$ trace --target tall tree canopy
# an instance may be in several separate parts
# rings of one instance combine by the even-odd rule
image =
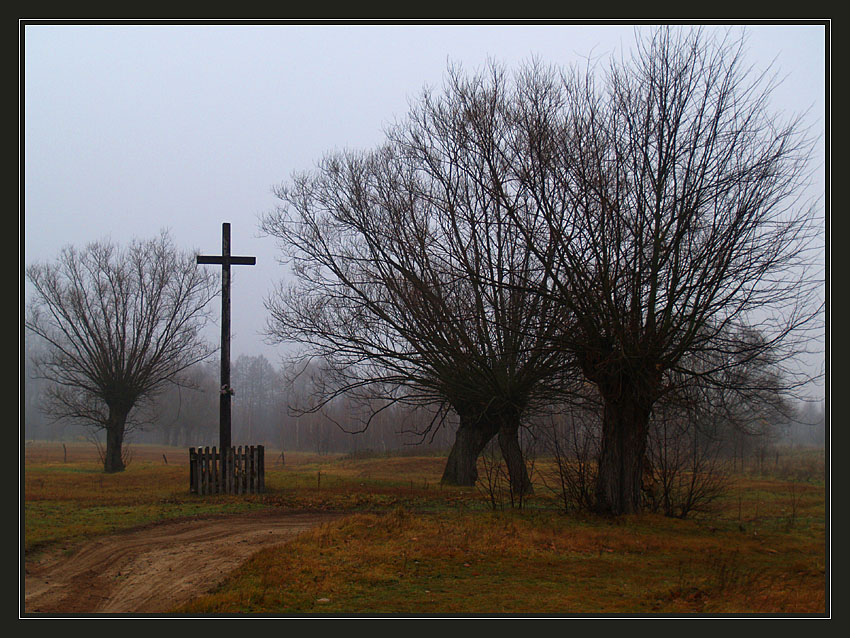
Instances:
[[[496,434],[515,490],[526,491],[530,486],[518,442],[518,429],[529,412],[553,401],[564,390],[569,369],[562,353],[550,345],[567,320],[551,293],[552,284],[508,212],[529,198],[511,172],[528,140],[517,139],[512,117],[516,94],[505,73],[495,66],[469,79],[457,70],[451,71],[442,95],[424,94],[405,120],[390,129],[384,146],[370,153],[344,152],[325,157],[312,172],[298,175],[276,191],[283,205],[263,219],[263,230],[277,238],[292,267],[296,283],[279,289],[269,300],[270,332],[276,339],[303,343],[302,356],[321,358],[334,378],[318,401],[360,389],[388,393],[393,399],[442,404],[459,416],[459,427],[443,478],[449,483],[474,484],[477,456]]]
[[[106,431],[105,472],[123,471],[122,444],[133,410],[178,377],[180,372],[210,355],[214,350],[202,340],[201,330],[206,320],[206,305],[216,293],[215,280],[195,263],[193,254],[178,251],[165,231],[155,239],[134,241],[124,249],[109,241],[94,242],[81,249],[66,247],[54,262],[33,264],[25,271],[33,290],[24,326],[48,345],[36,362],[39,374],[53,383],[48,409],[56,418],[70,418]]]
[[[542,267],[552,275],[560,304],[574,321],[560,337],[558,347],[573,355],[586,379],[596,384],[604,404],[603,433],[596,497],[599,510],[614,513],[633,512],[640,508],[640,480],[649,420],[655,402],[681,382],[711,384],[745,393],[768,378],[772,387],[786,390],[805,380],[784,365],[803,350],[821,328],[820,271],[813,262],[812,242],[821,232],[816,208],[801,201],[812,144],[798,118],[785,120],[770,110],[771,76],[755,74],[745,65],[742,40],[708,37],[704,31],[662,28],[638,38],[632,58],[616,59],[599,79],[590,71],[565,73],[557,83],[549,75],[538,80],[539,94],[564,106],[558,115],[536,123],[538,144],[530,147],[519,179],[538,196],[537,206],[514,212]],[[743,373],[758,359],[760,375]]]

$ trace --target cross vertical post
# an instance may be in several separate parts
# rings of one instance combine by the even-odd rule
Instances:
[[[224,450],[231,446],[231,401],[232,393],[230,389],[230,344],[231,340],[230,319],[231,304],[230,291],[230,223],[222,223],[222,303],[221,336],[221,362],[220,421],[220,449]]]
[[[222,254],[218,256],[197,256],[197,264],[216,264],[222,266],[222,308],[221,331],[221,377],[220,400],[220,433],[219,446],[223,462],[225,453],[231,446],[231,397],[233,392],[230,386],[230,350],[231,330],[230,311],[231,307],[230,290],[231,275],[230,270],[230,265],[255,265],[256,257],[232,256],[230,252],[230,224],[226,222],[222,224]]]

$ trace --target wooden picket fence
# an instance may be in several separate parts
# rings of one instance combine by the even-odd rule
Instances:
[[[264,445],[231,447],[227,449],[222,463],[222,455],[214,448],[189,448],[190,462],[190,493],[202,495],[213,494],[232,494],[261,493],[265,491],[264,476]]]

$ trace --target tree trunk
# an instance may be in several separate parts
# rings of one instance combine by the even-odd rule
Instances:
[[[533,489],[519,441],[518,435],[519,429],[518,423],[503,423],[498,434],[500,449],[508,470],[512,500],[515,503],[521,502],[522,498],[533,493]]]
[[[125,465],[122,456],[122,449],[127,413],[109,407],[109,418],[106,429],[106,448],[104,458],[104,471],[107,473],[112,473],[124,471]]]
[[[604,406],[603,429],[595,495],[597,512],[614,515],[637,513],[641,508],[641,482],[647,439],[648,425],[651,409],[646,401],[632,398],[613,401],[606,400]]]
[[[479,456],[488,443],[497,433],[497,428],[489,422],[483,422],[479,419],[469,419],[462,417],[457,431],[455,441],[449,455],[441,482],[450,485],[474,486],[478,478],[477,461]]]

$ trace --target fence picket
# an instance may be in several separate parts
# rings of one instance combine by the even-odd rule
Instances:
[[[243,492],[245,494],[249,493],[250,467],[250,462],[249,447],[245,446],[243,450],[243,459],[244,457],[243,470],[244,483]]]
[[[204,487],[203,464],[204,455],[203,450],[203,446],[198,449],[198,470],[197,474],[198,480],[198,495],[205,495]]]
[[[202,464],[203,494],[209,494],[209,465],[208,467],[209,459],[209,447],[205,447],[203,451]]]
[[[234,448],[230,447],[227,449],[228,463],[227,469],[228,475],[227,479],[228,483],[228,487],[227,494],[233,494],[235,489],[234,480],[235,467]]]
[[[249,446],[244,446],[245,464],[245,470],[244,474],[245,478],[245,489],[244,493],[250,493],[250,482],[251,464],[251,460]]]
[[[261,494],[265,492],[264,477],[264,446],[259,444],[258,449],[258,459],[259,463],[258,474],[258,490]]]
[[[196,486],[194,474],[195,463],[195,450],[192,446],[189,449],[189,456],[190,460],[189,471],[190,493],[196,493]]]
[[[213,465],[212,469],[213,493],[221,493],[220,484],[220,456],[215,446],[212,447],[212,461]]]
[[[242,494],[243,484],[243,466],[244,464],[242,452],[242,446],[238,446],[236,455],[237,457],[236,480],[237,482],[237,494]]]

